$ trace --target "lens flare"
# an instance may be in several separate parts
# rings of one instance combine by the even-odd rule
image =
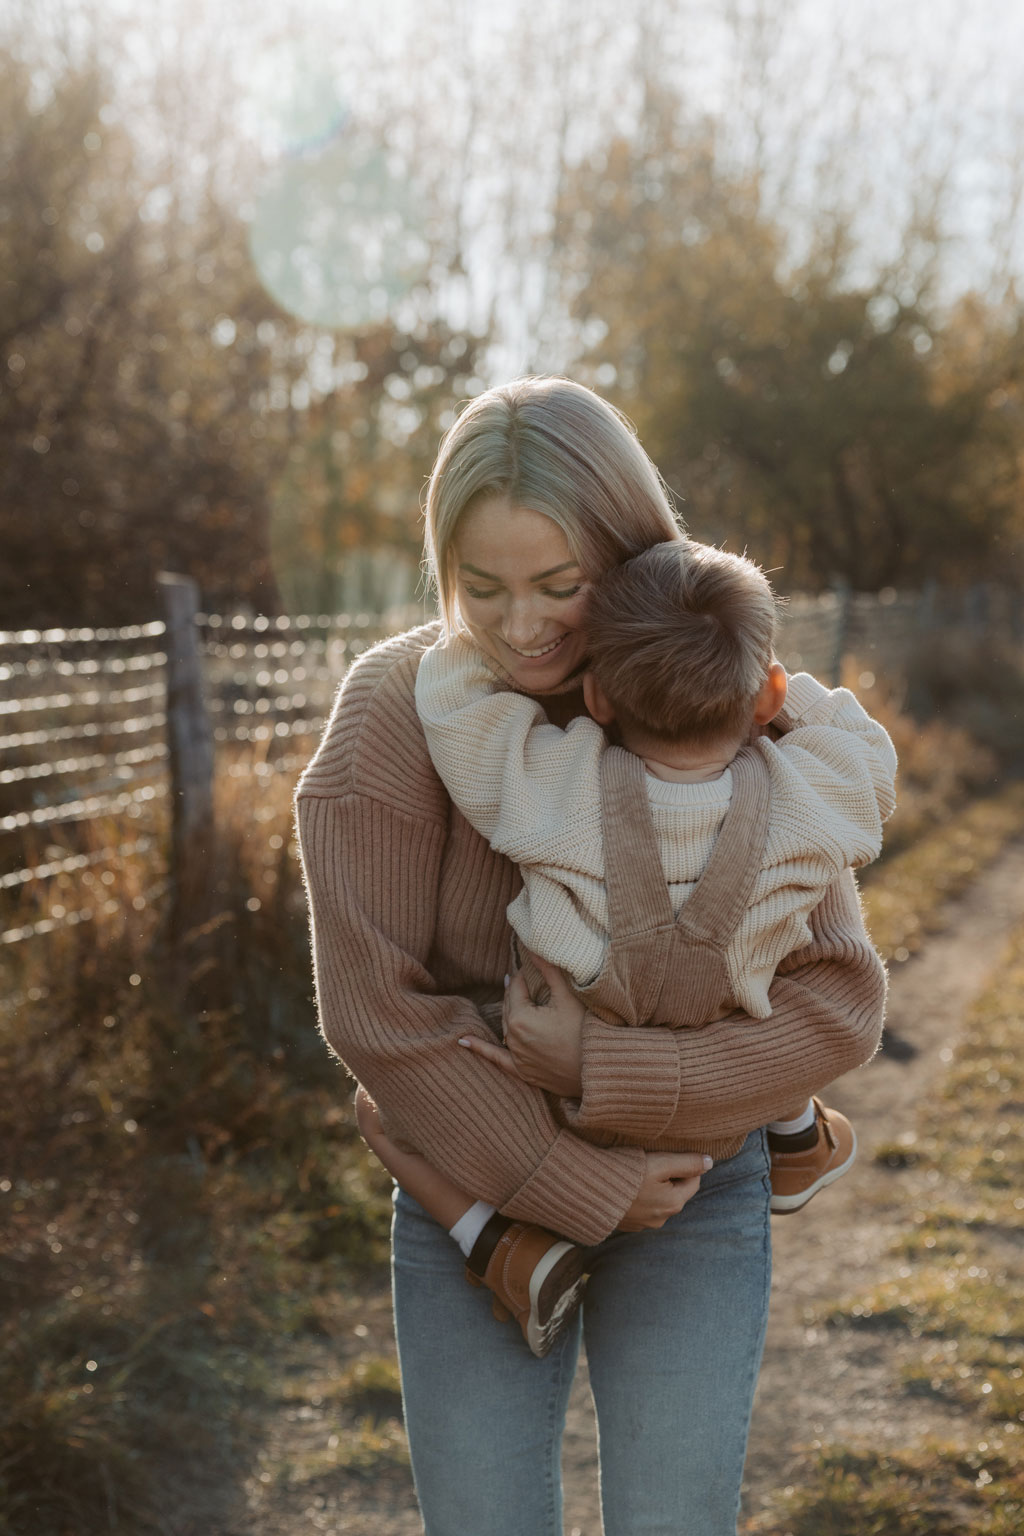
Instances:
[[[257,198],[248,236],[252,258],[265,288],[283,308],[305,322],[331,328],[355,328],[382,321],[396,304],[425,274],[429,253],[407,172],[367,130],[358,128],[336,98],[314,92],[315,100],[306,112],[295,111],[283,118],[282,152]]]

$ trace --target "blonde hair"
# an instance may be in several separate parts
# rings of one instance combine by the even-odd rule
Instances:
[[[777,598],[762,571],[749,559],[691,541],[658,544],[605,574],[589,592],[584,626],[592,672],[613,709],[621,732],[660,741],[689,741],[702,745],[744,736],[752,724],[755,700],[773,662],[777,620]]]
[[[460,518],[470,506],[496,496],[548,516],[563,530],[572,553],[588,580],[655,543],[685,538],[663,481],[626,418],[587,387],[561,377],[527,377],[492,389],[471,400],[445,435],[429,481],[426,502],[425,552],[430,574],[436,584],[442,616],[449,633],[456,625],[453,546]]]

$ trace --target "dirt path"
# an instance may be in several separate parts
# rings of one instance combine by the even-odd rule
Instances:
[[[774,1221],[775,1271],[771,1320],[753,1424],[744,1507],[746,1516],[755,1515],[773,1491],[796,1481],[813,1442],[871,1437],[875,1444],[903,1444],[923,1433],[951,1431],[956,1411],[899,1392],[900,1345],[889,1335],[827,1330],[808,1321],[813,1306],[868,1287],[884,1276],[887,1249],[925,1192],[917,1174],[889,1170],[873,1162],[873,1150],[913,1128],[915,1107],[943,1070],[942,1052],[955,1041],[966,1012],[1001,959],[1009,934],[1024,913],[1024,841],[1011,845],[975,886],[949,907],[949,927],[891,975],[888,1049],[866,1068],[839,1081],[825,1097],[855,1120],[861,1147],[857,1169],[793,1218]],[[264,1453],[264,1483],[254,1469],[245,1518],[217,1536],[303,1536],[314,1531],[343,1536],[415,1536],[420,1530],[406,1473],[398,1469],[373,1481],[336,1471],[297,1487],[273,1475],[275,1462],[300,1460],[303,1445],[324,1441],[328,1410],[283,1400]],[[600,1536],[593,1415],[583,1366],[573,1390],[564,1448],[566,1536]],[[388,1347],[388,1301],[383,1297],[363,1306],[355,1347]],[[298,1352],[294,1367],[310,1392],[316,1393],[316,1348],[306,1344]],[[331,1360],[321,1359],[320,1370],[338,1374],[339,1358],[333,1346]]]
[[[890,977],[889,1048],[864,1069],[838,1081],[828,1099],[854,1119],[861,1144],[857,1171],[821,1195],[799,1217],[773,1222],[775,1260],[772,1311],[748,1459],[746,1508],[753,1514],[770,1491],[797,1480],[807,1446],[817,1441],[871,1439],[876,1446],[904,1445],[924,1434],[951,1434],[958,1413],[934,1399],[907,1396],[898,1385],[902,1356],[898,1336],[808,1326],[805,1315],[818,1304],[866,1289],[892,1274],[895,1262],[887,1250],[929,1196],[924,1175],[884,1167],[872,1160],[873,1150],[913,1131],[916,1107],[941,1077],[966,1015],[1000,964],[1010,936],[1024,916],[1024,841],[1010,845],[979,883],[949,907],[950,926]]]

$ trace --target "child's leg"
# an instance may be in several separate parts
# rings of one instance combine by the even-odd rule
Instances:
[[[834,1110],[825,1108],[818,1099],[811,1099],[803,1108],[793,1107],[787,1117],[768,1124],[768,1146],[771,1162],[771,1208],[774,1213],[790,1213],[801,1208],[820,1190],[845,1173],[855,1160],[857,1143],[855,1131],[845,1116]]]
[[[816,1120],[815,1108],[813,1099],[809,1099],[786,1110],[779,1118],[768,1125],[767,1130],[770,1136],[777,1137],[798,1135],[815,1126]]]
[[[383,1130],[377,1107],[365,1089],[360,1086],[355,1097],[356,1118],[360,1134],[393,1178],[424,1210],[450,1232],[477,1203],[432,1166],[421,1155],[401,1149]],[[486,1206],[481,1228],[493,1211],[494,1207]]]
[[[582,1294],[586,1267],[586,1251],[544,1229],[501,1216],[494,1207],[464,1193],[420,1155],[400,1149],[383,1131],[377,1107],[361,1085],[355,1098],[357,1124],[364,1139],[400,1186],[433,1218],[447,1228],[467,1259],[466,1277],[474,1284],[486,1286],[494,1295],[493,1309],[499,1320],[514,1316],[534,1354],[543,1357],[563,1334],[575,1314]]]

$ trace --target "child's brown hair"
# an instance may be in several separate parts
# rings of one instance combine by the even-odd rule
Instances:
[[[607,572],[589,591],[585,621],[591,669],[614,712],[620,729],[658,741],[691,740],[698,745],[743,737],[751,726],[755,700],[772,664],[777,624],[777,598],[762,571],[749,559],[692,541],[660,543]]]

